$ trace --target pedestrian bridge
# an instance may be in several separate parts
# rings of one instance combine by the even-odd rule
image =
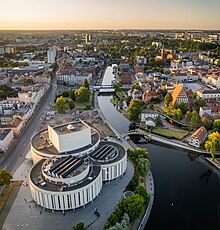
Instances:
[[[135,130],[131,130],[126,133],[123,133],[122,135],[124,138],[128,136],[133,136],[131,135],[136,136],[145,136],[143,137],[149,141],[151,140],[151,135],[149,135],[149,133],[140,129],[133,129]]]
[[[104,92],[110,93],[111,92],[115,92],[115,90],[112,85],[97,85],[99,86],[94,86],[93,89],[94,90],[101,92],[101,93]]]

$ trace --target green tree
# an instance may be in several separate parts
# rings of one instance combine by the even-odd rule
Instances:
[[[132,89],[140,89],[140,87],[139,82],[135,82],[132,87]]]
[[[138,121],[141,113],[142,111],[143,102],[141,100],[137,99],[132,99],[127,109],[127,111],[131,120],[134,121]]]
[[[68,101],[69,109],[72,110],[76,107],[75,106],[74,101],[70,98]]]
[[[200,107],[205,107],[206,105],[206,101],[204,100],[206,99],[200,98],[198,99],[197,99],[195,103],[198,110]]]
[[[121,82],[118,81],[114,83],[113,87],[117,93],[118,90],[119,91],[121,91],[121,84],[122,86]]]
[[[213,125],[212,121],[207,118],[203,118],[205,119],[202,119],[202,123],[204,127],[208,130],[212,128],[212,123]]]
[[[220,134],[220,120],[216,120],[213,122],[213,126],[214,130],[219,132]]]
[[[177,108],[181,110],[182,114],[186,114],[187,110],[187,108],[184,102],[182,102],[178,104],[177,107]]]
[[[209,150],[211,155],[214,161],[216,151],[217,147],[218,149],[220,145],[220,135],[217,131],[215,132],[214,132],[210,134],[209,135],[207,140],[206,141],[204,146],[206,150]]]
[[[87,79],[86,79],[83,81],[83,85],[82,86],[88,89],[89,89],[89,83]]]
[[[5,170],[1,169],[0,172],[0,186],[7,185],[9,185],[10,181],[12,178],[12,177],[11,173],[10,173]]]
[[[155,119],[155,125],[158,126],[162,126],[163,124],[162,120],[161,120],[160,116],[157,116]]]
[[[135,191],[135,194],[141,195],[144,199],[144,203],[147,204],[148,204],[150,200],[150,196],[147,192],[145,187],[141,186],[138,186]]]
[[[126,213],[127,213],[129,217],[131,222],[133,221],[143,212],[144,208],[144,198],[141,196],[137,194],[136,194],[129,196],[129,197],[122,200],[122,206],[125,214]]]
[[[78,226],[74,226],[73,225],[72,230],[84,230],[84,222],[80,222],[76,225]]]
[[[70,94],[69,95],[69,91],[63,91],[61,95],[64,97],[68,98]]]
[[[169,93],[168,92],[164,98],[164,107],[166,108],[170,105],[173,100],[173,98],[171,94]]]
[[[197,111],[194,110],[192,113],[192,115],[190,121],[191,123],[196,129],[200,127],[201,125],[201,120],[197,112]]]
[[[65,98],[62,96],[60,96],[60,97],[56,99],[56,105],[59,113],[61,113],[65,112],[67,108],[66,103],[66,98]]]
[[[82,103],[87,102],[91,101],[90,100],[90,95],[91,93],[89,89],[84,87],[85,86],[81,86],[79,89],[75,90],[76,100],[76,102]]]
[[[182,113],[181,109],[174,109],[174,116],[176,119],[176,120],[180,121],[182,118]]]
[[[190,121],[191,120],[191,116],[192,116],[190,111],[187,111],[186,114],[186,119]]]
[[[69,93],[69,97],[74,101],[76,100],[75,90],[71,90]]]

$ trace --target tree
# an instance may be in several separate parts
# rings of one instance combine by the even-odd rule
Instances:
[[[65,112],[65,111],[67,108],[66,103],[66,99],[62,96],[60,96],[60,97],[56,99],[56,105],[58,109],[58,112],[61,113]]]
[[[157,116],[155,119],[155,125],[158,126],[162,126],[163,124],[162,120],[161,120],[160,116]]]
[[[129,196],[129,197],[122,200],[122,207],[124,211],[124,213],[127,213],[129,217],[131,222],[135,220],[143,211],[144,203],[144,198],[141,196],[137,194],[136,194]]]
[[[207,118],[203,118],[202,121],[203,126],[208,130],[211,129],[212,125],[212,121]]]
[[[69,109],[72,110],[76,107],[75,106],[74,101],[70,98],[68,101]]]
[[[215,120],[213,124],[213,126],[214,130],[219,132],[220,134],[220,120]]]
[[[196,104],[197,109],[199,109],[201,107],[205,107],[206,106],[206,102],[205,99],[201,98],[197,99],[195,104]]]
[[[190,121],[192,124],[196,129],[200,127],[201,125],[201,120],[197,112],[197,111],[194,110],[192,113],[192,115]]]
[[[7,185],[9,185],[10,181],[12,178],[12,177],[11,173],[7,172],[7,171],[2,169],[1,171],[0,169],[0,186]]]
[[[116,92],[121,90],[121,82],[118,81],[114,83],[113,88],[114,88]]]
[[[209,150],[211,155],[214,161],[216,149],[220,146],[220,135],[217,131],[215,132],[214,132],[210,134],[209,135],[207,141],[206,141],[204,146],[206,150]]]
[[[132,89],[140,89],[140,87],[139,82],[135,82],[132,87]]]
[[[69,97],[69,91],[63,91],[61,95],[64,97]]]
[[[71,90],[69,93],[69,97],[74,101],[76,100],[75,90]]]
[[[170,105],[173,100],[173,98],[171,94],[169,93],[168,92],[164,98],[164,107],[166,108]]]
[[[144,199],[144,203],[147,204],[148,204],[150,200],[150,196],[147,192],[145,187],[141,186],[138,186],[135,191],[135,194],[141,195]]]
[[[91,93],[89,89],[84,87],[85,86],[81,86],[79,89],[75,90],[76,100],[76,102],[82,103],[87,102],[89,102],[90,98],[90,95]]]
[[[174,109],[174,116],[176,119],[176,120],[180,121],[182,118],[182,113],[181,109]]]
[[[72,230],[84,230],[84,222],[80,222],[76,225],[78,226],[74,226],[73,225]]]
[[[186,119],[190,121],[191,119],[191,113],[192,112],[188,111],[186,113]]]
[[[187,110],[187,108],[184,102],[182,102],[178,104],[177,107],[177,108],[181,110],[182,114],[186,114]]]
[[[134,121],[138,121],[141,113],[142,111],[143,102],[141,100],[137,99],[132,99],[127,109],[127,111],[129,115],[131,120]]]
[[[87,79],[84,79],[83,84],[82,86],[88,89],[89,89],[89,83]]]

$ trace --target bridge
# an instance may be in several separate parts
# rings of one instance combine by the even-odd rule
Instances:
[[[150,141],[151,139],[151,135],[148,134],[150,133],[139,129],[134,129],[127,132],[128,133],[123,133],[122,135],[124,138],[128,136],[133,136],[131,135],[136,136],[141,136],[145,138],[146,140]]]
[[[96,86],[93,86],[93,90],[98,91],[101,93],[104,93],[102,92],[107,93],[114,93],[115,91],[115,90],[112,85],[100,85]]]

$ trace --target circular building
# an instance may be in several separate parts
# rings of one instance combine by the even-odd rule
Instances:
[[[102,186],[102,176],[101,165],[86,161],[84,158],[78,158],[71,156],[66,156],[66,157],[46,159],[42,159],[35,164],[32,169],[29,176],[31,194],[33,198],[36,203],[44,208],[55,210],[72,210],[79,207],[84,206],[91,201],[100,193]]]
[[[31,145],[32,158],[35,165],[31,169],[29,177],[31,193],[33,198],[36,203],[44,208],[55,210],[69,210],[84,206],[91,201],[100,193],[103,183],[120,177],[125,173],[127,166],[127,154],[123,146],[113,141],[108,141],[100,140],[100,136],[98,132],[80,120],[68,124],[64,124],[54,127],[48,126],[48,130],[44,130],[38,133],[32,138]]]

